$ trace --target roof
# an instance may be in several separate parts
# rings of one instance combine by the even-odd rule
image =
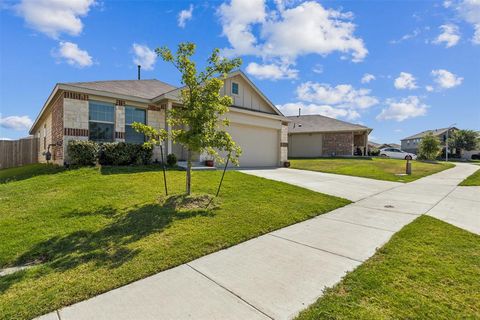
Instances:
[[[455,130],[459,130],[455,127],[452,127],[448,128],[444,128],[429,130],[424,131],[408,137],[401,139],[403,140],[419,138],[423,138],[426,135],[430,133],[431,133],[434,135],[441,135],[450,129],[450,130],[454,129]]]
[[[298,133],[327,132],[350,131],[367,130],[371,131],[372,129],[368,128],[368,127],[339,120],[332,118],[320,115],[303,115],[299,116],[287,116],[291,121],[289,124],[289,133]]]
[[[111,93],[127,95],[147,99],[151,99],[177,88],[177,87],[155,79],[150,79],[146,80],[121,80],[103,81],[81,82],[64,83],[64,84],[76,87],[93,90],[111,92]]]

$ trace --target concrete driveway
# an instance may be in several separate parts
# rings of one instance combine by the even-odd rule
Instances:
[[[359,201],[309,220],[281,229],[206,256],[185,264],[43,316],[41,320],[126,319],[291,319],[321,296],[324,288],[332,286],[341,280],[345,273],[354,269],[371,256],[399,230],[418,216],[425,213],[479,233],[480,229],[479,188],[467,189],[455,185],[479,168],[467,165],[459,165],[455,168],[406,184],[402,184],[288,169],[262,170],[248,170],[249,173],[291,183],[314,190],[320,189],[325,193],[344,196]],[[326,188],[326,181],[335,186]],[[337,184],[342,184],[343,190]]]
[[[283,182],[291,184],[315,191],[344,198],[353,201],[357,201],[373,195],[393,188],[402,185],[402,183],[377,180],[351,176],[326,173],[295,169],[277,168],[271,169],[252,169],[240,170],[241,172],[269,179]]]

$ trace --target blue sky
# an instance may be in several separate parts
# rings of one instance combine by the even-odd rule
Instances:
[[[221,48],[224,55],[243,57],[242,69],[284,114],[297,114],[300,107],[303,114],[318,113],[366,125],[374,129],[370,140],[381,142],[396,142],[403,137],[428,129],[444,127],[456,122],[457,127],[480,130],[480,0],[437,1],[265,1],[261,0],[223,1],[156,1],[26,0],[18,2],[0,1],[0,137],[13,139],[26,136],[30,126],[56,83],[65,82],[123,79],[136,79],[136,63],[143,65],[142,78],[156,78],[178,86],[180,77],[177,71],[153,55],[154,48],[165,45],[174,48],[181,41],[194,41],[197,45],[197,60],[200,66],[214,48]]]

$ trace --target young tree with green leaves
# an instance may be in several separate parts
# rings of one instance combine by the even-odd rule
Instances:
[[[165,169],[165,163],[163,157],[163,153],[162,144],[168,137],[168,132],[164,129],[156,129],[150,126],[137,122],[133,122],[132,126],[136,131],[144,134],[146,139],[144,144],[149,146],[153,149],[155,146],[159,146],[161,149],[162,165],[164,180],[165,193],[168,195],[168,191],[167,184]]]
[[[457,130],[459,131],[454,131],[451,135],[448,140],[448,145],[450,149],[454,149],[463,150],[469,151],[474,150],[478,147],[479,141],[479,135],[476,131],[472,130]]]
[[[423,137],[419,145],[419,149],[418,155],[419,159],[428,160],[435,160],[439,153],[441,149],[440,142],[438,138],[431,133],[429,133]]]
[[[166,117],[172,129],[170,134],[173,141],[182,144],[187,151],[186,192],[188,196],[191,192],[191,171],[193,154],[206,152],[220,162],[223,162],[218,152],[227,152],[233,164],[238,164],[238,158],[241,153],[241,149],[233,140],[229,133],[224,130],[230,124],[225,115],[232,103],[231,97],[221,95],[220,91],[224,84],[224,80],[227,74],[241,65],[241,59],[228,59],[220,56],[218,48],[214,50],[208,60],[204,71],[198,72],[196,64],[192,60],[196,47],[194,43],[186,42],[178,45],[177,53],[173,54],[170,49],[164,47],[156,49],[156,53],[165,61],[173,64],[181,74],[181,81],[184,86],[179,97],[182,107],[173,108]]]

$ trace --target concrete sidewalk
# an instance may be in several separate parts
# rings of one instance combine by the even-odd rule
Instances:
[[[114,319],[291,319],[321,296],[324,288],[333,286],[346,274],[374,254],[376,250],[388,241],[393,234],[425,212],[434,215],[437,207],[443,212],[441,205],[451,197],[458,201],[473,201],[469,191],[465,193],[453,181],[460,181],[479,168],[461,164],[454,168],[409,184],[382,185],[386,191],[372,190],[370,196],[366,195],[358,202],[306,221],[276,231],[204,257],[65,308],[40,318],[45,320]],[[356,190],[352,197],[361,195]],[[370,184],[380,186],[375,181]]]

